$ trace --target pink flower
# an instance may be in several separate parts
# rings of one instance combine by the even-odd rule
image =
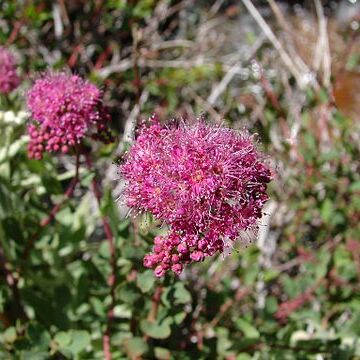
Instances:
[[[162,266],[164,265],[160,265],[156,266],[156,267],[154,271],[155,276],[160,277],[164,276],[166,271],[164,267]]]
[[[177,251],[181,254],[187,253],[188,251],[187,245],[184,243],[180,243],[177,247]]]
[[[182,264],[176,263],[177,264],[173,264],[171,268],[171,270],[175,273],[179,275],[179,273],[180,275],[183,269],[183,265]]]
[[[20,79],[17,74],[16,69],[16,62],[15,58],[6,48],[0,47],[0,93],[6,94],[12,91],[17,88],[20,83]]]
[[[191,253],[190,258],[194,261],[198,261],[198,262],[203,260],[204,258],[204,254],[200,251],[195,250],[195,251]]]
[[[71,75],[64,73],[55,73],[53,74],[47,74],[36,80],[33,86],[27,94],[27,103],[34,123],[28,126],[28,130],[31,140],[28,149],[29,157],[39,159],[41,158],[44,151],[55,152],[59,151],[66,153],[84,138],[89,136],[94,139],[102,141],[106,143],[112,141],[112,137],[107,125],[110,118],[102,103],[102,93],[96,86],[84,80],[80,77],[76,75]]]
[[[267,185],[271,179],[271,173],[262,156],[257,150],[251,136],[246,132],[241,132],[226,128],[208,125],[199,120],[194,124],[186,124],[163,126],[154,115],[148,124],[143,123],[137,134],[136,142],[125,156],[125,161],[120,167],[120,174],[128,182],[124,194],[128,205],[140,212],[149,212],[168,226],[168,235],[156,238],[153,252],[145,257],[144,266],[155,269],[156,276],[163,276],[169,268],[177,274],[182,271],[184,265],[194,261],[198,262],[217,253],[222,253],[231,243],[237,239],[242,231],[256,228],[264,203],[268,200]]]

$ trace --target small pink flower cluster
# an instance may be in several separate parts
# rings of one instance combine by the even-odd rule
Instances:
[[[0,93],[7,94],[14,90],[20,83],[20,79],[16,71],[16,62],[15,58],[6,48],[0,47]]]
[[[127,204],[139,212],[149,212],[168,225],[168,235],[155,237],[153,252],[144,257],[144,267],[153,268],[156,276],[161,277],[170,269],[177,274],[181,273],[185,264],[202,261],[208,256],[223,252],[231,243],[237,239],[242,231],[255,228],[260,217],[264,203],[268,200],[267,185],[271,179],[271,173],[262,156],[257,150],[249,134],[217,126],[210,126],[199,120],[196,124],[161,125],[156,116],[152,116],[149,124],[142,124],[138,132],[136,142],[125,156],[125,161],[120,167],[120,173],[127,182],[125,193]]]
[[[60,151],[67,154],[69,149],[79,143],[84,137],[89,136],[96,140],[100,140],[106,143],[113,141],[111,134],[107,126],[110,117],[102,103],[102,93],[96,86],[84,80],[80,77],[76,75],[69,75],[65,73],[56,73],[54,74],[45,74],[42,78],[38,79],[30,90],[27,95],[27,103],[34,123],[28,126],[28,130],[31,140],[28,146],[28,153],[30,158],[41,159],[43,151],[54,152]]]

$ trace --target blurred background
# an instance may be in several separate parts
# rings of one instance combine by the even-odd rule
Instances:
[[[0,99],[0,359],[104,359],[103,344],[104,332],[110,336],[112,359],[360,359],[360,95],[359,36],[360,4],[358,0],[328,1],[298,1],[92,0],[56,0],[52,1],[0,0],[0,44],[10,49],[17,58],[22,85],[8,96]],[[276,172],[258,232],[247,247],[238,242],[229,256],[219,256],[188,266],[179,279],[173,275],[159,281],[142,264],[143,255],[149,251],[158,227],[147,217],[127,218],[119,195],[122,186],[116,165],[131,140],[136,123],[154,112],[163,120],[175,117],[191,118],[202,114],[211,122],[220,122],[237,129],[247,128],[258,135],[260,145]],[[47,70],[65,68],[88,78],[104,90],[104,101],[110,108],[116,142],[109,145],[92,144],[92,153],[103,192],[99,208],[90,185],[96,173],[84,167],[80,168],[80,183],[71,199],[64,199],[64,192],[75,174],[75,159],[70,156],[47,156],[41,161],[27,159],[26,110],[24,96],[37,74]],[[103,216],[109,217],[116,244],[116,283],[113,299],[106,281],[111,273],[110,250],[100,221]],[[58,202],[64,202],[54,220],[46,228],[40,223]],[[109,325],[108,312],[113,307],[114,317]]]

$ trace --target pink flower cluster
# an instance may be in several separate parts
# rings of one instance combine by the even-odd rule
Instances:
[[[7,94],[14,90],[20,83],[20,79],[16,71],[16,61],[14,57],[6,48],[0,47],[0,93]]]
[[[113,140],[107,124],[111,118],[102,104],[102,92],[94,85],[84,80],[80,77],[76,75],[71,75],[64,73],[55,73],[53,74],[46,74],[35,82],[33,86],[27,94],[27,104],[34,122],[28,126],[28,130],[31,140],[28,146],[28,154],[30,158],[41,159],[43,151],[54,152],[60,151],[67,154],[69,149],[79,143],[84,137],[89,136],[94,139],[107,143]]]
[[[256,228],[264,203],[268,200],[267,185],[271,179],[271,173],[247,132],[240,132],[218,126],[210,126],[199,120],[195,124],[161,125],[156,116],[151,117],[149,124],[142,124],[138,132],[136,142],[125,156],[125,161],[120,167],[120,173],[127,183],[124,195],[128,206],[140,212],[149,212],[168,226],[167,236],[157,236],[154,241],[153,252],[144,257],[144,267],[153,268],[156,276],[161,277],[170,269],[177,274],[181,273],[185,264],[202,261],[208,256],[223,252],[227,248],[237,239],[242,231]]]

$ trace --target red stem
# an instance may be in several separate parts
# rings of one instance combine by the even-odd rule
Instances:
[[[151,310],[149,314],[148,319],[151,322],[155,322],[157,317],[159,305],[160,305],[161,296],[163,291],[163,289],[162,285],[159,285],[156,289],[152,298],[152,305]]]
[[[17,21],[16,21],[14,25],[10,35],[6,43],[6,46],[10,46],[16,39],[24,22],[24,20],[22,19]]]
[[[106,49],[100,54],[94,66],[94,67],[96,70],[101,69],[104,63],[111,54],[112,50],[110,45],[108,45]]]
[[[155,322],[157,318],[158,311],[161,299],[161,297],[163,290],[163,286],[161,285],[159,285],[156,289],[152,297],[152,305],[149,313],[147,319],[150,322]],[[143,338],[143,340],[147,342],[149,338],[149,336],[148,335],[144,335]]]
[[[105,234],[109,245],[110,251],[110,256],[111,274],[108,280],[108,284],[110,288],[111,303],[107,315],[107,326],[105,332],[103,336],[103,347],[104,355],[106,360],[112,360],[111,349],[111,344],[110,340],[111,334],[110,328],[114,318],[114,310],[116,298],[115,297],[116,273],[116,251],[113,234],[107,217],[102,214],[101,216]],[[98,203],[99,209],[101,204],[102,192],[100,188],[100,185],[95,176],[92,181],[93,191]],[[93,166],[91,158],[89,154],[85,154],[87,167],[91,170],[93,170]]]
[[[53,207],[48,216],[40,222],[40,226],[43,228],[50,224],[50,223],[55,217],[55,216],[58,212],[66,200],[70,198],[72,195],[74,191],[77,181],[78,180],[74,178],[67,189],[64,194],[64,198],[57,204]]]

